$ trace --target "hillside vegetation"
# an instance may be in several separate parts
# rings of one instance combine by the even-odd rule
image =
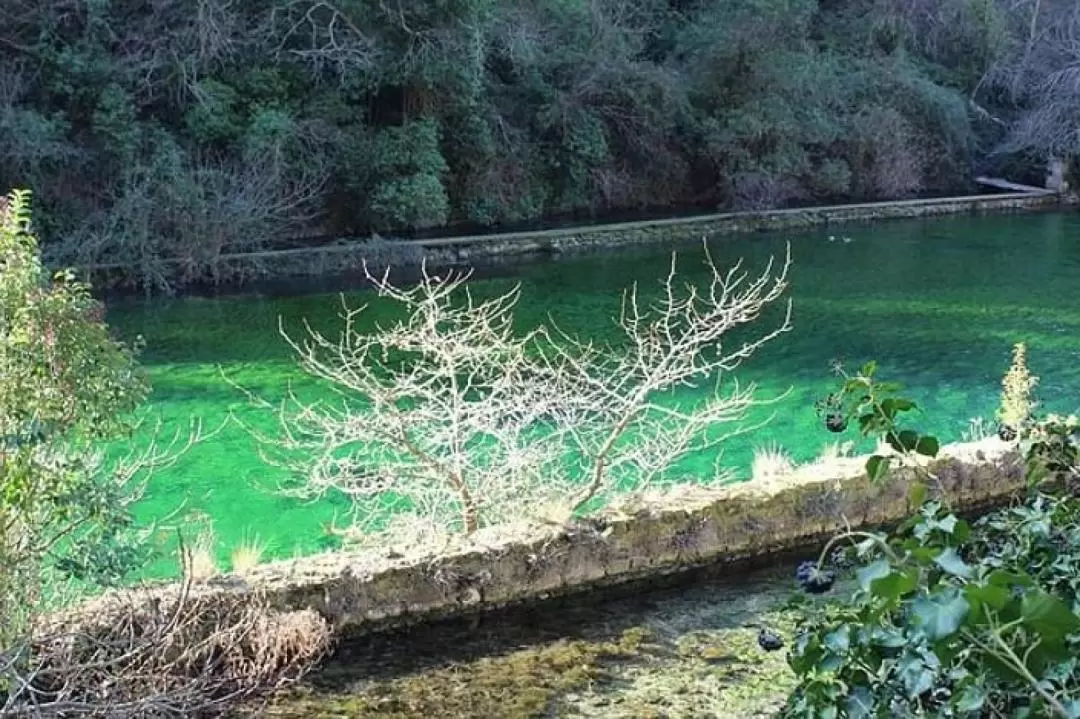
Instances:
[[[267,0],[7,0],[0,5],[0,187],[26,187],[35,191],[48,259],[65,264],[123,262],[149,269],[161,258],[182,258],[195,276],[221,252],[257,249],[293,236],[327,233],[404,233],[458,224],[484,227],[550,219],[706,208],[761,208],[811,202],[876,199],[970,190],[973,172],[990,170],[1039,182],[1048,153],[1071,154],[1079,140],[1072,119],[1080,103],[1080,9],[1070,0]]]

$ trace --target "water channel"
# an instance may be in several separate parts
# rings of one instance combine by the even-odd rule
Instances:
[[[829,364],[836,359],[853,366],[875,358],[883,377],[898,380],[925,411],[919,423],[946,439],[960,439],[972,417],[992,418],[1013,342],[1027,342],[1031,370],[1042,378],[1037,395],[1047,409],[1072,412],[1080,401],[1080,214],[1046,213],[905,220],[814,229],[803,232],[716,238],[709,246],[721,266],[744,258],[750,270],[758,269],[790,243],[794,264],[791,275],[794,329],[761,351],[739,372],[739,380],[757,382],[761,397],[785,397],[764,411],[775,415],[766,427],[728,443],[722,461],[745,480],[755,447],[780,445],[798,461],[812,460],[833,437],[821,429],[812,404],[836,385]],[[277,328],[299,335],[303,319],[332,334],[337,326],[342,297],[328,285],[295,296],[230,295],[221,297],[110,301],[108,320],[127,340],[141,334],[147,343],[142,359],[155,385],[147,420],[133,442],[145,445],[152,433],[167,437],[196,418],[209,430],[234,417],[218,434],[188,451],[177,464],[155,475],[138,510],[138,520],[175,525],[201,516],[212,522],[220,561],[227,566],[230,549],[243,541],[258,541],[269,558],[315,552],[335,545],[325,527],[348,508],[339,497],[304,503],[277,492],[287,473],[263,462],[248,429],[270,434],[278,430],[276,416],[252,405],[235,384],[275,403],[290,389],[307,398],[326,397],[330,389],[304,376]],[[523,328],[552,317],[567,331],[598,339],[613,339],[621,290],[633,282],[654,292],[667,267],[669,247],[611,249],[586,255],[536,260],[474,280],[476,293],[498,292],[520,282],[523,292],[516,318]],[[688,280],[703,280],[700,245],[680,248],[680,267]],[[693,481],[712,481],[712,457],[687,464]],[[149,573],[162,577],[176,572],[176,561],[165,553]],[[346,289],[345,302],[353,306],[372,300],[367,291]],[[368,313],[370,322],[392,315],[393,308],[374,301]]]

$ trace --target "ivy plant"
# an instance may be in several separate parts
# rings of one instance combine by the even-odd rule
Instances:
[[[834,592],[834,570],[826,566],[842,545],[854,565],[849,581],[835,584],[851,591],[848,596],[830,602],[811,601],[804,594],[792,601],[799,617],[788,660],[799,680],[782,713],[784,717],[1080,717],[1080,502],[1061,489],[1068,483],[1043,481],[1076,473],[1077,419],[1052,417],[1032,422],[1022,444],[1031,491],[1025,502],[970,522],[939,502],[927,499],[924,485],[916,498],[917,512],[891,533],[847,531],[833,539],[815,561],[802,563],[795,578],[807,593]],[[879,436],[900,452],[936,456],[938,444],[935,438],[896,425],[898,416],[915,408],[915,403],[898,395],[899,386],[875,381],[872,363],[854,377],[844,377],[842,389],[821,403],[829,428],[854,419],[864,436]],[[871,477],[882,479],[884,458],[866,464]]]

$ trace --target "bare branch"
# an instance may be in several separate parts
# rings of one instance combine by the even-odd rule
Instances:
[[[429,539],[459,532],[470,534],[485,525],[533,519],[545,508],[561,506],[572,512],[622,491],[637,490],[668,479],[691,453],[717,450],[755,403],[755,387],[725,381],[757,349],[790,328],[790,302],[775,328],[728,345],[730,331],[756,321],[786,291],[790,251],[777,269],[772,262],[754,276],[738,265],[720,270],[706,248],[707,281],[702,285],[680,282],[675,255],[658,294],[627,290],[618,324],[625,341],[609,347],[573,337],[552,325],[523,332],[512,323],[519,287],[480,298],[467,283],[468,273],[432,274],[425,264],[419,284],[407,289],[391,284],[386,273],[367,276],[380,298],[398,305],[402,319],[383,325],[366,322],[366,307],[342,309],[343,332],[334,339],[307,325],[303,338],[285,336],[306,372],[340,389],[339,401],[311,404],[291,395],[277,410],[282,427],[281,437],[258,437],[274,460],[292,468],[302,481],[291,490],[304,498],[339,492],[353,500],[352,534],[399,538],[407,526]],[[403,513],[386,522],[388,503],[403,503]]]

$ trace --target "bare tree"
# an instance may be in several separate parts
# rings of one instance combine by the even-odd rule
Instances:
[[[1010,24],[1010,44],[990,69],[978,90],[1004,90],[1018,111],[1003,148],[1007,151],[1036,151],[1050,156],[1070,157],[1080,153],[1080,124],[1076,120],[1080,105],[1080,5],[1062,0],[1028,0],[1024,2],[1003,3],[1003,11]]]
[[[344,310],[342,334],[333,339],[309,326],[302,341],[286,336],[305,370],[340,390],[341,403],[307,403],[292,395],[279,408],[284,437],[261,437],[270,446],[285,451],[268,457],[298,469],[304,481],[294,490],[305,497],[340,491],[353,500],[355,510],[350,535],[359,540],[432,539],[543,514],[566,519],[621,492],[641,490],[672,477],[680,460],[692,453],[714,449],[741,426],[732,427],[755,402],[753,385],[726,387],[726,377],[763,344],[790,328],[790,304],[777,327],[728,347],[729,332],[753,322],[786,291],[790,255],[775,276],[772,263],[754,277],[739,265],[722,272],[706,253],[709,278],[703,287],[679,283],[675,255],[658,297],[649,299],[635,286],[626,292],[618,323],[624,342],[604,346],[545,325],[523,333],[513,327],[513,312],[520,289],[479,300],[467,284],[468,274],[434,275],[425,269],[419,285],[404,290],[391,284],[386,276],[369,276],[380,296],[398,303],[405,318],[387,326],[368,326],[364,307]],[[399,510],[387,525],[387,507]]]

